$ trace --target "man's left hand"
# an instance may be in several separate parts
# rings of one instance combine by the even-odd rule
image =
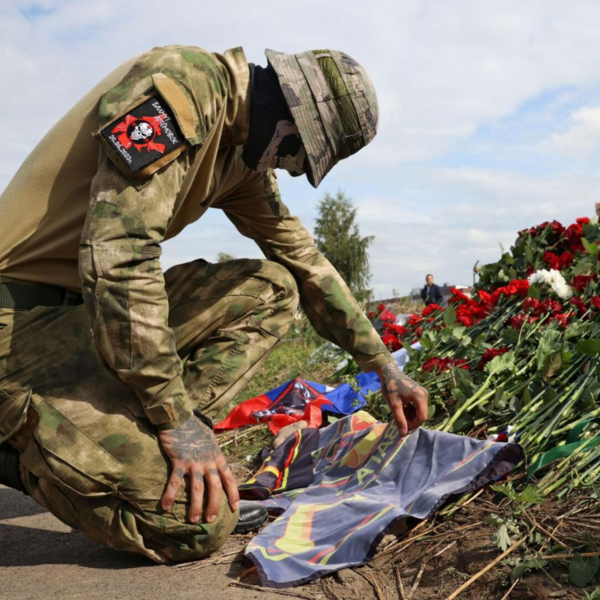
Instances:
[[[188,516],[190,522],[195,523],[199,520],[203,507],[204,493],[208,495],[205,512],[205,519],[209,524],[216,519],[220,511],[222,493],[224,487],[232,511],[239,509],[239,495],[235,478],[227,464],[214,433],[196,417],[192,416],[188,421],[173,429],[159,431],[159,439],[163,449],[171,461],[172,469],[166,490],[161,500],[162,510],[169,511],[173,507],[177,493],[182,485],[184,477],[188,475],[190,482],[190,506]]]
[[[396,425],[401,436],[405,436],[411,431],[423,424],[427,420],[428,412],[428,394],[427,390],[415,382],[402,371],[393,360],[377,371],[381,381],[382,393],[392,412]]]

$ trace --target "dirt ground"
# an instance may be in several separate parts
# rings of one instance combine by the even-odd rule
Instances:
[[[155,565],[144,558],[107,549],[74,532],[24,495],[0,486],[0,599],[125,599],[129,600],[163,598],[174,599],[233,600],[241,599],[278,600],[288,597],[322,600],[419,600],[446,599],[466,581],[495,559],[500,554],[491,540],[495,528],[482,522],[488,509],[484,498],[447,521],[422,523],[407,536],[387,536],[373,562],[358,568],[344,570],[306,586],[280,591],[234,587],[241,574],[244,585],[259,585],[258,576],[241,557],[248,538],[234,536],[217,555],[209,560],[177,567]],[[583,591],[568,585],[566,566],[556,562],[543,571],[528,574],[511,589],[509,584],[510,566],[498,564],[458,597],[462,600],[539,600],[584,598]]]
[[[418,530],[404,541],[389,540],[388,550],[381,549],[372,562],[359,568],[345,570],[321,581],[322,589],[331,600],[361,600],[373,598],[379,600],[420,600],[447,599],[462,585],[498,557],[500,551],[490,542],[495,529],[474,520],[470,514],[468,518],[457,518],[449,522],[423,528],[431,531],[419,539]],[[569,600],[584,597],[583,592],[575,589],[565,582],[567,570],[557,565],[550,568],[550,572],[531,573],[511,587],[510,580],[511,567],[499,563],[458,596],[459,600],[545,600],[556,599]],[[415,541],[407,547],[412,537]]]
[[[183,600],[236,600],[240,599],[281,600],[285,596],[269,591],[257,591],[229,586],[245,568],[240,562],[234,562],[245,545],[243,539],[231,538],[219,554],[223,554],[223,564],[210,564],[201,568],[181,568],[157,565],[143,557],[107,549],[87,539],[79,533],[71,533],[70,529],[23,494],[0,486],[0,598],[15,600],[65,600],[78,599],[127,600],[148,599]],[[259,584],[255,574],[243,579],[246,584]],[[303,589],[309,593],[313,585]],[[324,597],[315,592],[314,598]]]

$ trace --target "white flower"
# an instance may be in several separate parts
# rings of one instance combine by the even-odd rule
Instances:
[[[548,285],[561,299],[566,300],[570,299],[573,295],[573,291],[559,271],[553,269],[549,271],[545,269],[540,269],[527,278],[530,285],[538,283],[542,283]]]

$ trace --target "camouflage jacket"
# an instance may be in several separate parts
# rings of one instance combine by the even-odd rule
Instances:
[[[169,309],[160,262],[161,242],[172,237],[211,207],[222,209],[241,233],[255,241],[267,257],[287,267],[297,280],[303,305],[313,326],[323,336],[351,353],[365,371],[377,369],[391,360],[391,356],[336,270],[315,247],[311,236],[281,201],[274,172],[251,172],[241,160],[242,146],[248,134],[250,103],[249,70],[241,48],[218,55],[194,47],[174,46],[154,49],[138,57],[121,81],[99,97],[97,138],[101,141],[98,166],[91,182],[90,200],[77,259],[85,302],[92,314],[94,339],[98,355],[137,394],[150,420],[158,426],[174,427],[191,416],[190,404],[182,380],[182,365],[175,348],[174,335],[168,324]],[[171,130],[164,129],[161,111],[170,113]],[[151,149],[162,157],[148,164],[133,164],[146,161]],[[134,149],[125,147],[135,138],[139,143]]]

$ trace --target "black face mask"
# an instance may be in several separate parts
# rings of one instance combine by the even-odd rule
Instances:
[[[265,68],[249,65],[251,73],[251,110],[249,135],[242,154],[243,161],[252,170],[263,171],[269,168],[283,168],[295,177],[305,173],[306,153],[297,128],[291,116],[274,70],[270,65]]]

